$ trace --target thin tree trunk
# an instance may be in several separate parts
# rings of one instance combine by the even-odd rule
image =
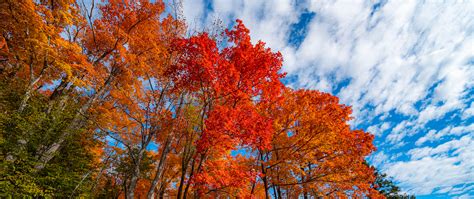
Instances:
[[[186,187],[184,189],[183,197],[184,199],[188,197],[187,196],[189,191],[190,184],[190,180],[192,176],[194,173],[194,165],[192,165],[192,169],[187,183],[186,182]],[[184,181],[184,178],[183,179]]]
[[[27,103],[31,96],[33,88],[32,90],[32,86],[34,85],[30,85],[27,90],[20,104],[18,111],[19,112],[21,113],[26,107]]]
[[[159,198],[162,199],[164,198],[164,196],[166,188],[163,186],[163,188],[160,188],[159,192],[160,190],[159,194]]]
[[[34,76],[33,65],[32,57],[30,55],[29,73],[30,71],[29,84],[26,92],[21,102],[19,107],[18,112],[22,112],[26,106],[30,98],[33,91],[34,86],[38,83],[42,76],[44,72],[48,67],[49,66],[47,60],[48,54],[47,51],[44,59],[44,63],[40,73],[39,73],[38,77],[35,78]],[[48,45],[50,41],[50,40],[48,37]]]
[[[278,194],[278,198],[281,198],[279,199],[283,198],[282,195],[282,194],[280,186],[276,186],[277,194]]]
[[[187,181],[186,186],[184,189],[184,194],[183,191],[183,185],[186,183],[184,182],[186,175],[187,172],[187,165],[189,162],[182,166],[185,167],[186,167],[186,168],[182,169],[182,172],[180,180],[180,184],[178,190],[178,197],[176,198],[180,199],[180,198],[183,194],[183,198],[186,198],[188,193],[189,187],[190,186],[189,181],[193,175],[194,174],[194,170],[195,160],[194,158],[191,164],[191,169],[188,182]]]
[[[54,157],[56,152],[57,152],[68,136],[79,129],[83,127],[83,117],[99,97],[103,95],[107,89],[106,89],[112,81],[114,74],[110,74],[103,87],[88,100],[79,110],[74,117],[72,121],[70,126],[60,135],[57,141],[53,143],[44,151],[44,147],[39,147],[38,151],[37,151],[39,163],[35,167],[36,171],[42,170],[49,161]]]
[[[82,178],[80,182],[75,186],[75,188],[69,197],[70,198],[72,198],[74,196],[75,192],[80,186],[83,182],[93,171],[94,170],[91,170],[85,174]]]
[[[273,192],[274,195],[276,199],[279,199],[276,189],[276,186],[272,186]]]
[[[180,181],[178,189],[178,197],[179,199],[182,195],[183,190],[184,182],[188,168],[189,163],[192,157],[192,154],[190,154],[190,147],[189,149],[190,144],[188,143],[187,142],[186,146],[182,159],[182,165]],[[193,158],[192,166],[191,170],[193,170],[194,170],[194,160]],[[191,175],[192,175],[192,171],[191,171]]]
[[[282,197],[281,189],[280,186],[277,185],[273,187],[277,188],[276,189],[278,196],[277,194],[278,198],[280,198],[281,199]],[[279,184],[280,181],[280,167],[278,166],[276,166],[277,174],[277,178]],[[275,152],[277,161],[281,160],[280,159],[279,154],[277,149]]]
[[[134,162],[134,167],[133,171],[128,188],[128,192],[126,192],[126,199],[134,199],[134,192],[140,173],[140,166],[143,155],[145,151],[145,149],[148,144],[147,142],[140,150],[138,153],[136,160]],[[132,151],[131,151],[132,153],[134,152]]]
[[[134,191],[138,180],[138,176],[134,174],[133,174],[130,180],[130,183],[127,189],[126,195],[126,199],[134,199]],[[136,167],[134,171],[134,173],[138,172],[139,174],[140,170],[139,172],[139,167]]]
[[[189,179],[187,183],[183,197],[183,199],[186,199],[188,190],[190,185],[190,180],[192,179],[194,172],[194,163],[193,163],[191,172],[189,176]],[[199,163],[196,171],[197,173],[201,172],[202,166],[205,160],[207,151],[203,153],[202,152],[200,157],[200,161]],[[199,194],[198,196],[197,191],[196,189],[194,192],[194,198],[199,198]]]
[[[186,169],[182,169],[182,171],[181,175],[178,189],[177,198],[180,199],[182,196],[184,182],[186,171]]]
[[[153,180],[147,195],[147,198],[149,199],[153,198],[155,188],[160,180],[163,173],[163,168],[162,168],[166,160],[167,155],[169,151],[170,147],[171,140],[170,137],[168,137],[165,143],[165,145],[158,165],[156,171],[155,176]]]
[[[269,189],[268,184],[268,180],[266,175],[266,171],[265,167],[263,163],[264,159],[263,158],[263,153],[261,153],[260,156],[262,162],[261,165],[262,174],[264,175],[262,179],[264,183],[265,194],[265,198],[267,199],[271,198],[269,196],[268,187]]]
[[[251,193],[249,193],[253,196],[255,191],[256,183],[257,182],[253,182],[252,184]]]

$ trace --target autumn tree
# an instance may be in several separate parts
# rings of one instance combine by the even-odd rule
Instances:
[[[91,21],[92,17],[88,19],[91,25],[84,27],[83,37],[81,41],[82,48],[87,52],[88,62],[90,67],[85,69],[81,76],[81,81],[87,84],[83,88],[88,94],[86,103],[77,112],[75,120],[54,143],[46,147],[39,160],[44,164],[53,157],[53,154],[61,145],[63,138],[69,135],[69,131],[78,128],[84,119],[83,115],[87,115],[91,107],[101,105],[101,103],[107,100],[107,96],[119,92],[135,92],[136,87],[140,81],[136,76],[146,74],[155,69],[159,71],[159,64],[157,68],[151,67],[166,59],[162,56],[165,51],[163,46],[168,37],[174,29],[170,27],[179,24],[170,16],[162,20],[159,18],[164,9],[163,3],[159,1],[152,3],[145,1],[110,1],[106,4],[99,7],[102,17]],[[62,90],[70,88],[69,82],[63,81],[54,91],[63,92]]]
[[[93,164],[98,156],[93,151],[100,146],[89,131],[91,126],[87,125],[75,132],[76,137],[69,137],[64,141],[65,145],[59,151],[54,159],[40,171],[34,169],[37,163],[35,155],[37,147],[49,142],[61,133],[61,130],[71,122],[76,109],[81,103],[59,110],[55,109],[46,114],[49,105],[47,97],[36,92],[31,95],[27,106],[19,113],[18,108],[26,90],[18,85],[13,85],[0,81],[0,160],[0,197],[4,198],[45,197],[65,197],[76,196],[89,197],[89,189],[92,185],[91,172],[94,168]]]
[[[72,121],[77,110],[83,105],[83,97],[74,93],[68,93],[69,101],[51,101],[50,97],[52,93],[48,88],[61,78],[67,78],[71,82],[77,83],[77,78],[74,74],[86,60],[78,44],[68,40],[61,35],[67,27],[79,22],[81,17],[78,13],[73,1],[7,1],[0,1],[0,58],[0,65],[1,115],[0,119],[2,172],[1,192],[15,197],[32,196],[57,196],[67,197],[74,192],[80,196],[83,190],[74,188],[81,181],[82,175],[90,168],[92,159],[90,152],[94,142],[92,135],[84,134],[88,127],[86,122],[81,127],[71,131],[71,135],[81,136],[76,139],[66,136],[62,141],[68,145],[60,149],[54,154],[58,157],[40,171],[34,168],[38,165],[39,153],[43,145],[48,144],[63,132]],[[60,103],[69,105],[67,106],[56,106]]]
[[[62,120],[62,125],[56,126],[55,135],[44,142],[39,142],[36,146],[30,139],[35,132],[27,129],[17,140],[8,140],[12,143],[17,143],[23,148],[33,146],[29,153],[33,160],[35,172],[42,172],[57,155],[69,138],[80,136],[80,132],[91,123],[98,127],[94,114],[113,100],[111,96],[123,92],[133,92],[141,82],[134,77],[159,72],[160,63],[167,59],[165,45],[171,36],[180,34],[177,26],[181,26],[180,22],[171,16],[163,17],[164,5],[161,1],[152,2],[146,1],[110,1],[102,3],[91,2],[88,6],[85,2],[67,1],[33,1],[26,0],[22,1],[2,1],[0,14],[2,19],[0,23],[1,33],[1,80],[7,88],[14,88],[23,93],[17,103],[12,105],[16,110],[15,114],[22,114],[29,107],[33,107],[32,96],[37,95],[44,99],[47,106],[44,110],[46,117],[55,117],[54,113],[70,110],[68,120]],[[6,160],[13,162],[19,158],[8,150],[5,155]],[[49,121],[44,118],[35,123],[41,127]],[[9,119],[13,117],[9,112],[5,118]],[[88,133],[95,134],[96,130],[92,129]]]
[[[230,156],[230,151],[240,146],[251,149],[264,148],[268,146],[271,135],[271,125],[270,120],[259,114],[255,104],[267,102],[274,96],[278,95],[283,87],[279,80],[283,75],[278,73],[281,66],[281,55],[265,47],[263,42],[259,42],[255,45],[251,43],[248,29],[243,24],[239,20],[233,30],[229,30],[224,33],[229,46],[222,49],[218,48],[215,40],[211,39],[208,34],[204,33],[177,42],[177,51],[182,53],[171,73],[177,87],[190,92],[199,113],[196,126],[195,141],[187,142],[198,144],[190,148],[183,153],[184,162],[182,168],[182,173],[177,197],[188,196],[190,188],[194,190],[194,195],[203,194],[222,194],[223,189],[236,189],[239,194],[246,190],[244,182],[251,178],[252,173],[239,158]],[[236,169],[230,169],[233,173],[226,173],[231,167]]]
[[[160,2],[151,3],[147,2],[126,2],[118,1],[109,3],[101,7],[103,18],[96,21],[96,40],[103,42],[106,38],[110,40],[110,46],[118,49],[115,56],[106,56],[104,60],[109,59],[106,63],[112,63],[110,71],[116,70],[117,74],[108,75],[116,80],[109,86],[107,94],[103,96],[101,104],[92,110],[100,116],[93,119],[97,123],[98,127],[102,132],[107,133],[107,137],[112,138],[120,142],[130,163],[127,177],[124,179],[124,187],[127,198],[134,198],[134,191],[139,178],[141,165],[149,144],[162,134],[166,134],[169,129],[170,118],[172,113],[167,107],[171,104],[179,103],[180,97],[168,95],[169,82],[162,74],[171,59],[167,46],[174,36],[178,34],[178,27],[174,27],[174,19],[170,16],[161,21],[160,15],[164,10],[164,4]],[[117,32],[108,33],[111,29],[115,29],[119,25]],[[91,48],[96,45],[90,42]],[[104,43],[97,46],[103,48]]]
[[[350,107],[340,104],[337,97],[316,91],[286,89],[281,101],[269,108],[269,113],[274,120],[275,133],[273,137],[270,149],[258,151],[259,165],[260,170],[263,175],[262,179],[265,192],[272,190],[275,198],[290,197],[339,197],[347,195],[354,197],[362,197],[367,196],[376,197],[380,196],[370,186],[374,179],[372,168],[366,165],[364,158],[376,148],[372,145],[373,135],[359,130],[351,130],[347,122],[351,119],[350,115],[351,111]]]

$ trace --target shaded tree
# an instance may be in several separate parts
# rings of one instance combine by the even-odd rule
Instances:
[[[392,199],[414,199],[417,198],[413,195],[404,194],[400,193],[401,189],[393,182],[393,179],[386,174],[381,172],[377,170],[375,170],[375,175],[376,179],[373,184],[373,185],[377,191],[378,191],[382,194],[387,198]]]
[[[18,197],[30,196],[43,197],[58,197],[81,196],[85,197],[89,195],[88,189],[91,185],[91,172],[94,168],[93,164],[98,156],[93,152],[99,146],[92,134],[88,133],[88,126],[77,130],[73,135],[65,140],[65,145],[43,170],[38,171],[34,168],[37,163],[36,151],[39,146],[51,142],[72,119],[74,110],[74,106],[60,110],[55,110],[45,113],[49,105],[46,97],[41,94],[34,93],[30,96],[29,105],[20,112],[16,111],[20,105],[24,90],[13,85],[8,85],[1,81],[0,86],[0,157],[2,161],[0,165],[0,196],[5,197],[9,196]],[[80,105],[79,101],[76,106]]]

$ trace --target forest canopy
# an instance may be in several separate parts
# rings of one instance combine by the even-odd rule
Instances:
[[[339,102],[337,97],[320,91],[288,88],[280,81],[286,76],[281,71],[283,56],[268,48],[263,41],[252,42],[249,31],[241,20],[237,20],[232,28],[202,31],[190,34],[180,11],[179,3],[168,5],[161,1],[108,0],[103,2],[64,0],[1,0],[0,5],[0,138],[0,197],[31,197],[140,198],[235,198],[307,198],[322,197],[383,198],[385,192],[378,191],[375,169],[366,163],[365,158],[374,151],[373,137],[370,133],[350,128],[351,108]]]

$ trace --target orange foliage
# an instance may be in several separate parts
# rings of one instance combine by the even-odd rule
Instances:
[[[350,118],[351,108],[338,103],[338,98],[329,94],[308,90],[295,90],[287,89],[284,94],[282,102],[271,108],[271,114],[275,121],[275,132],[272,144],[272,149],[261,151],[263,157],[261,164],[267,174],[269,183],[281,190],[289,190],[294,197],[301,194],[323,196],[351,195],[357,197],[377,195],[370,186],[370,182],[374,181],[373,170],[365,163],[364,158],[376,149],[372,143],[374,136],[360,130],[351,130],[347,123]]]

